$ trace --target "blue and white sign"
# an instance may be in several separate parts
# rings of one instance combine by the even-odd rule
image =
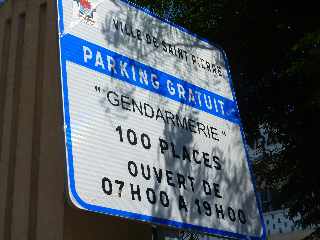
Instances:
[[[211,234],[241,239],[264,239],[265,235],[249,164],[236,102],[231,85],[230,75],[225,54],[222,49],[195,35],[128,2],[116,0],[58,0],[59,32],[61,75],[64,115],[69,194],[74,205],[86,210]]]

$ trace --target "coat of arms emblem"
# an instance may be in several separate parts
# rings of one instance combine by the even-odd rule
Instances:
[[[96,8],[98,4],[98,1],[96,0],[73,0],[73,14],[76,18],[84,20],[84,22],[88,24],[93,25],[96,23]]]

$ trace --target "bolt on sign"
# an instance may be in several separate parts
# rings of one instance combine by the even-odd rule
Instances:
[[[73,204],[85,210],[210,234],[236,238],[263,239],[265,235],[249,164],[244,144],[244,140],[226,56],[221,48],[199,37],[185,29],[158,17],[148,11],[128,2],[115,0],[58,0],[58,12],[61,76],[64,116],[69,195]]]

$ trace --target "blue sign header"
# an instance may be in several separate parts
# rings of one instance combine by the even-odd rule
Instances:
[[[179,102],[221,118],[239,124],[239,117],[235,102],[193,84],[158,70],[110,50],[91,43],[71,35],[65,35],[62,39],[62,52],[64,52],[66,60],[104,74],[116,79],[126,82],[130,84]]]

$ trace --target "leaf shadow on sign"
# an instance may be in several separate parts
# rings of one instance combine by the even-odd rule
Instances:
[[[193,37],[185,32],[184,37],[184,41],[173,43],[172,39],[176,38],[178,32],[182,32],[174,27],[168,28],[166,23],[159,25],[159,21],[141,12],[122,4],[120,4],[116,1],[111,1],[114,5],[104,20],[101,32],[105,35],[105,39],[108,44],[113,46],[117,49],[125,50],[128,56],[132,56],[136,59],[138,59],[143,63],[156,66],[161,70],[166,69],[164,65],[174,65],[175,69],[174,75],[183,79],[189,78],[188,74],[192,74],[191,79],[195,79],[198,73],[202,72],[202,78],[211,80],[202,82],[202,87],[210,87],[218,91],[225,87],[224,83],[221,78],[213,77],[212,73],[208,71],[204,71],[200,66],[200,59],[194,64],[191,55],[197,56],[197,51],[202,50],[209,50],[214,52],[215,56],[213,64],[218,64],[223,65],[224,59],[223,53],[213,46]],[[191,54],[185,59],[178,58],[175,50],[170,53],[169,48],[170,44],[173,49],[187,50],[185,51]],[[141,40],[138,40],[137,31],[141,32]],[[227,78],[227,71],[223,71],[223,77]],[[150,35],[150,40],[148,43],[146,34]],[[164,40],[166,44],[165,51],[162,44]],[[156,47],[154,42],[153,36],[157,39]],[[189,64],[184,64],[185,60]],[[170,60],[175,59],[175,61]]]
[[[180,128],[168,122],[164,124],[162,137],[166,142],[174,144],[177,153],[181,153],[184,146],[188,149],[200,149],[211,141],[210,147],[207,151],[211,156],[219,156],[222,170],[209,169],[190,161],[174,158],[169,151],[162,153],[159,145],[157,152],[157,161],[161,163],[164,175],[166,170],[186,176],[191,176],[196,179],[194,191],[189,187],[178,187],[176,182],[174,187],[167,184],[164,176],[160,185],[154,177],[153,189],[158,195],[160,191],[170,192],[170,202],[175,204],[171,204],[167,207],[163,207],[158,200],[152,207],[152,216],[163,219],[170,219],[173,213],[179,222],[187,223],[191,221],[193,225],[206,225],[206,222],[210,222],[209,228],[224,230],[231,232],[244,234],[249,232],[256,236],[260,234],[259,222],[255,220],[257,212],[254,193],[252,191],[252,183],[248,179],[249,171],[238,126],[234,124],[228,123],[229,128],[227,136],[229,143],[224,145],[222,138],[217,142],[203,137],[201,141],[195,141],[195,134]],[[138,25],[142,34],[150,33],[160,39],[170,39],[177,30],[173,27],[168,28],[159,24],[154,20],[138,11],[123,6],[115,1],[112,1],[118,9],[110,12],[105,18],[103,30],[107,44],[121,50],[127,55],[145,64],[161,70],[166,69],[165,64],[170,64],[174,67],[171,74],[179,78],[193,80],[200,74],[201,68],[195,64],[183,64],[183,60],[174,56],[167,55],[152,44],[146,44],[145,39],[139,40],[130,36],[131,29],[126,36],[125,30],[115,29],[116,21],[121,21],[122,26],[126,25],[136,30],[133,26]],[[225,66],[222,55],[216,48],[206,45],[190,36],[186,35],[187,40],[173,45],[185,49],[190,53],[196,53],[202,49],[208,49],[219,53],[213,62]],[[201,87],[216,90],[224,87],[221,79],[214,78],[209,71],[201,74]],[[174,114],[194,120],[195,122],[199,121],[199,111],[180,102],[178,109]],[[219,184],[222,198],[210,194],[206,195],[203,189],[202,180],[207,180]],[[152,101],[157,108],[164,109],[170,104],[170,100],[155,96],[151,91],[148,96],[148,100]],[[201,209],[201,214],[194,203],[198,199],[209,202],[211,206],[211,214],[205,215],[203,205]],[[173,208],[179,201],[180,196],[185,194],[191,193],[191,198],[185,199],[187,210]],[[120,83],[118,90],[129,97],[133,96],[136,90],[134,86],[125,87]],[[244,210],[246,217],[246,223],[241,223],[237,215],[239,209]],[[119,108],[119,119],[126,119],[129,112]],[[233,222],[233,215],[228,216],[228,206],[235,211],[236,218]],[[217,214],[215,204],[223,206],[223,214]],[[223,78],[228,79],[227,71],[225,70]],[[167,62],[162,59],[176,59]],[[220,130],[226,126],[216,126]],[[194,227],[186,230],[195,231]]]
[[[196,179],[194,192],[192,192],[191,198],[185,198],[188,205],[188,211],[180,210],[180,222],[191,223],[194,225],[205,225],[209,218],[214,218],[216,221],[208,228],[222,229],[237,233],[253,232],[255,236],[261,234],[256,230],[259,229],[259,222],[254,221],[256,208],[253,203],[255,200],[253,193],[248,193],[251,187],[251,182],[246,181],[243,175],[244,170],[248,168],[245,159],[241,159],[241,165],[233,166],[226,163],[231,161],[230,157],[232,149],[242,147],[242,142],[238,141],[233,141],[226,152],[219,147],[212,144],[210,156],[219,156],[222,167],[222,171],[215,171],[214,176],[208,174],[208,170],[202,166],[196,166],[197,164],[188,162],[187,160],[175,159],[169,154],[165,154],[162,159],[163,154],[158,150],[158,157],[159,161],[164,161],[165,169],[182,174],[186,177],[191,175]],[[185,132],[174,127],[166,125],[164,131],[165,140],[175,144],[177,153],[181,153],[184,145],[189,149],[201,149],[201,142],[193,143],[193,135]],[[220,192],[222,199],[218,198],[212,194],[208,195],[204,194],[201,180],[213,181],[221,186],[225,186],[225,189]],[[231,207],[235,210],[239,208],[245,210],[247,220],[246,224],[235,224],[228,216],[227,207]],[[173,209],[168,209],[166,212],[161,205],[153,207],[153,215],[166,219],[170,219]],[[205,215],[203,206],[199,215],[198,207],[194,204],[197,199],[201,199],[201,201],[208,201],[211,205],[211,212],[210,216]],[[172,202],[179,202],[179,196],[184,196],[184,191],[175,187]],[[167,185],[160,187],[155,181],[155,190],[159,190],[169,191],[172,187]],[[221,204],[224,209],[224,216],[218,215],[215,209],[215,202],[219,208]],[[188,117],[197,121],[197,111],[190,111]],[[241,204],[237,205],[236,198],[240,200]],[[185,230],[196,231],[193,227]],[[181,104],[178,115],[184,106]],[[191,192],[190,186],[186,191]],[[235,222],[240,221],[236,218]],[[200,235],[205,236],[199,232]],[[238,131],[238,129],[233,130]]]

